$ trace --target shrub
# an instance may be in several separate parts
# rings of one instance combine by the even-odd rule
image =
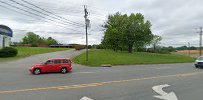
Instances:
[[[151,53],[155,53],[155,50],[151,48],[149,48],[148,47],[147,52]]]
[[[164,48],[158,48],[155,50],[151,48],[147,49],[147,52],[152,53],[167,54],[171,54],[172,53],[168,50]]]
[[[10,47],[4,47],[6,48],[2,48],[0,51],[0,56],[1,58],[12,57],[16,56],[18,53],[17,49]]]
[[[138,52],[146,52],[146,48],[136,48],[135,51]]]
[[[171,54],[171,52],[166,50],[162,50],[156,53],[165,54]]]
[[[92,45],[88,45],[88,49],[91,49],[92,47]]]

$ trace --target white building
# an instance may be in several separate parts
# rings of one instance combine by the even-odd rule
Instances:
[[[6,47],[10,46],[11,40],[11,36],[12,38],[13,34],[12,30],[8,27],[4,25],[0,25],[0,48]]]

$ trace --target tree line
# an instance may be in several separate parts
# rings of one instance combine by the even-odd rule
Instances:
[[[29,32],[25,34],[27,35],[23,37],[21,41],[21,44],[31,44],[33,46],[43,45],[47,45],[58,44],[58,42],[54,39],[51,37],[46,38],[42,37],[41,37],[38,35],[32,32]]]

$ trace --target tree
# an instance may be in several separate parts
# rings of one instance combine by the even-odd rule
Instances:
[[[151,29],[151,23],[148,21],[145,22],[144,17],[142,14],[138,13],[136,14],[131,14],[128,18],[128,23],[126,29],[125,27],[126,31],[124,35],[125,39],[125,43],[127,43],[129,53],[132,53],[133,47],[134,46],[138,47],[136,48],[142,47],[148,44],[149,44],[152,39],[153,36],[150,27]]]
[[[59,43],[54,39],[52,37],[48,37],[47,41],[46,39],[48,45],[57,44]]]
[[[104,27],[108,29],[105,32],[105,33],[104,37],[102,41],[102,45],[106,47],[104,48],[114,49],[112,50],[116,51],[123,46],[123,37],[124,29],[123,31],[125,23],[124,19],[126,19],[123,17],[126,17],[122,15],[118,12],[114,15],[110,15],[108,18],[108,20],[104,26]]]
[[[153,46],[154,52],[156,50],[156,46],[159,44],[162,39],[162,37],[157,35],[153,35],[153,40],[151,42]]]
[[[129,16],[125,14],[123,15],[118,12],[116,14],[112,15],[109,16],[107,21],[104,26],[106,29],[103,41],[102,42],[106,48],[110,48],[114,50],[115,51],[119,48],[121,48],[121,50],[127,47],[129,53],[132,53],[133,49],[133,47],[138,48],[142,48],[150,43],[153,37],[151,30],[151,24],[149,21],[145,21],[143,15],[139,13],[135,14],[132,14]]]
[[[24,38],[22,39],[22,43],[25,44],[37,44],[39,42],[40,38],[40,36],[35,34],[32,32],[28,32]]]
[[[197,47],[192,46],[188,49],[191,50],[197,50]]]
[[[113,29],[111,30],[107,30],[106,35],[105,42],[107,43],[106,46],[107,46],[115,51],[117,51],[119,47],[120,39],[120,35],[118,31],[119,30]]]
[[[168,49],[169,52],[174,52],[175,50],[175,48],[171,46],[169,46]]]
[[[188,49],[187,46],[180,46],[182,47],[177,47],[176,50],[187,50]]]

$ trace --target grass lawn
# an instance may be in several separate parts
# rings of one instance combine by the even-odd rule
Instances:
[[[85,57],[86,54],[84,53],[81,55],[75,58],[74,58],[73,62],[85,65],[92,66],[99,66],[103,64],[120,65],[128,65],[145,64],[156,64],[173,63],[184,63],[193,62],[194,60],[194,58],[189,57],[181,55],[169,54],[157,54],[141,52],[137,52],[130,54],[127,52],[115,52],[111,50],[90,50],[89,53],[89,60],[87,64],[86,65]]]
[[[48,48],[34,47],[13,47],[16,48],[18,51],[18,55],[15,57],[4,58],[0,58],[0,62],[3,61],[12,60],[25,57],[30,56],[35,54],[39,54],[52,52],[61,51],[68,50],[68,48]]]

